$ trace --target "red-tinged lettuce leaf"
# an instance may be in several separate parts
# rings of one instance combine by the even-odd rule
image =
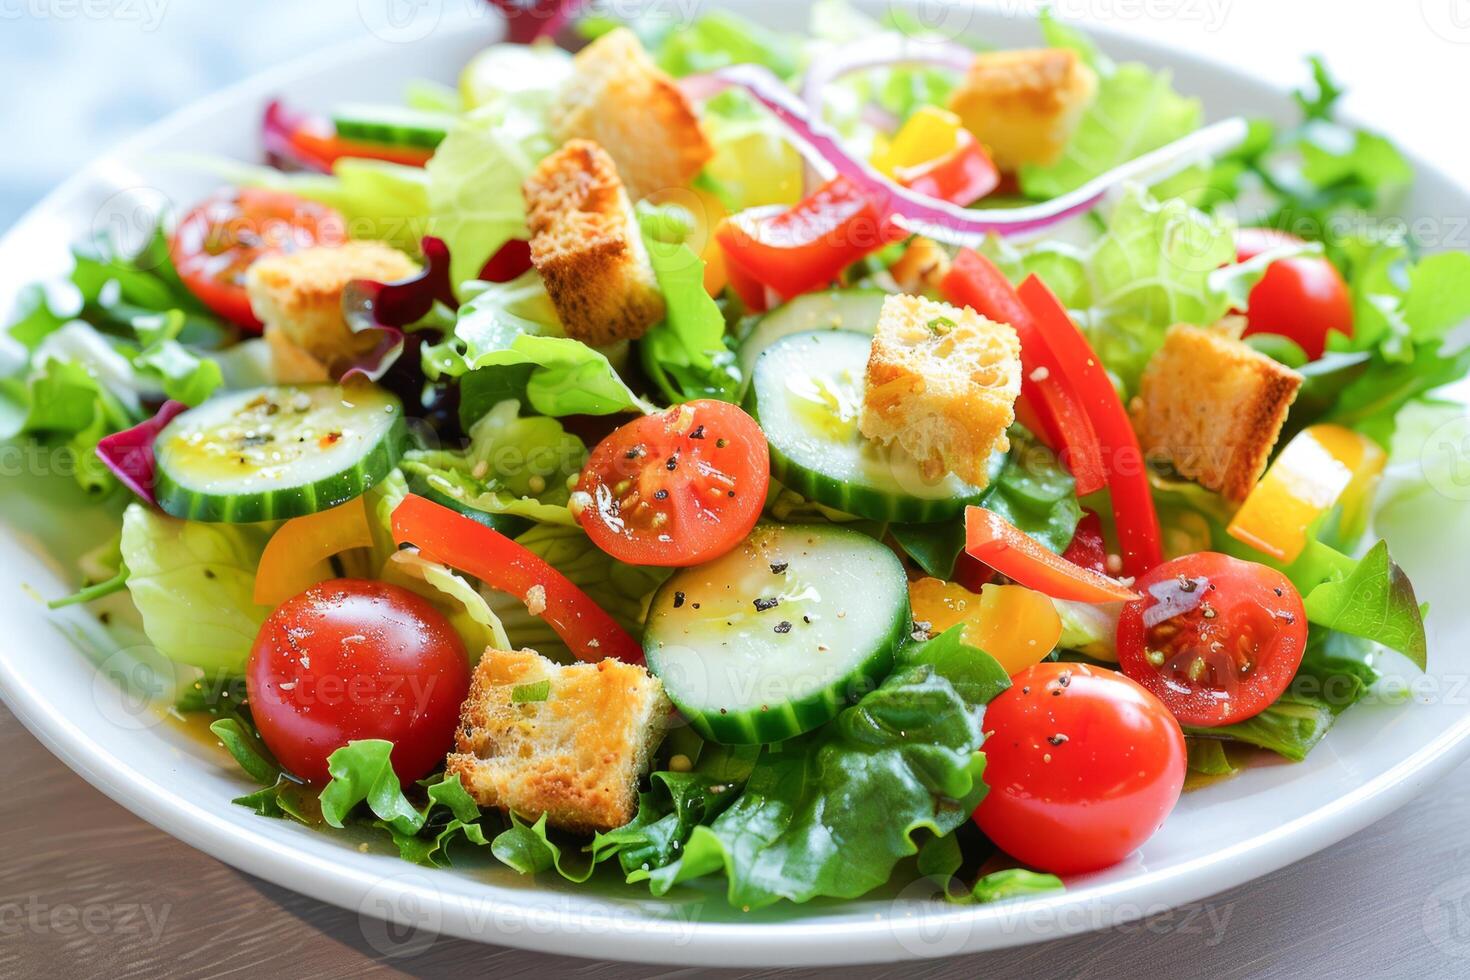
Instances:
[[[154,441],[165,426],[189,407],[180,402],[168,400],[153,417],[133,427],[102,438],[97,444],[96,453],[101,462],[126,486],[149,504],[156,504],[154,493],[156,482]]]
[[[554,35],[574,18],[585,4],[585,0],[490,0],[505,16],[507,23],[505,40],[511,43],[530,44],[541,38]]]
[[[355,334],[375,336],[375,345],[350,365],[340,380],[358,376],[378,382],[399,359],[405,348],[405,328],[419,321],[431,311],[436,301],[456,310],[459,304],[450,279],[450,256],[448,247],[441,239],[430,236],[422,239],[421,248],[425,261],[422,270],[413,276],[391,282],[356,280],[349,283],[343,294],[344,318]]]
[[[495,283],[506,283],[518,278],[532,267],[529,242],[522,239],[512,239],[504,244],[485,264],[480,271],[478,278],[484,281]]]

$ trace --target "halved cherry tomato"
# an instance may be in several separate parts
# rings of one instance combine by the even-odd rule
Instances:
[[[1138,599],[1138,594],[1106,575],[1077,565],[1050,551],[1043,545],[994,512],[980,506],[969,506],[965,510],[966,553],[990,566],[1020,584],[1054,598],[1089,603],[1103,603]]]
[[[345,219],[336,210],[285,192],[253,188],[222,191],[199,204],[180,221],[170,240],[169,251],[174,267],[191,292],[219,316],[248,329],[259,330],[261,325],[253,313],[243,284],[247,270],[260,257],[328,244],[340,244],[347,239]]]
[[[580,515],[580,522],[596,546],[618,559],[635,565],[692,566],[724,554],[745,538],[758,520],[766,499],[769,482],[769,456],[766,438],[752,418],[734,405],[714,400],[695,400],[623,425],[596,446],[584,467],[578,489],[590,498]]]
[[[987,795],[975,813],[975,822],[998,847],[1021,862],[1057,874],[1079,874],[1114,865],[1135,850],[1157,831],[1178,801],[1186,773],[1186,747],[1180,725],[1151,693],[1116,671],[1074,663],[1040,663],[1012,677],[1012,686],[987,705],[984,721]]]
[[[1300,595],[1282,572],[1211,551],[1179,557],[1153,569],[1136,583],[1143,597],[1124,606],[1117,630],[1118,659],[1124,672],[1156,695],[1183,724],[1201,726],[1227,725],[1256,715],[1284,693],[1301,663],[1309,627]]]
[[[402,500],[392,513],[392,533],[396,544],[414,543],[424,556],[479,579],[490,588],[510,594],[527,604],[528,610],[544,619],[579,659],[593,663],[608,657],[640,665],[643,661],[643,648],[605,611],[567,577],[535,553],[497,531],[451,509],[411,493]]]
[[[759,208],[741,212],[722,221],[715,234],[724,252],[732,281],[736,281],[737,271],[788,299],[833,282],[847,266],[906,234],[889,221],[887,204],[841,175],[828,182],[790,209]]]
[[[1353,331],[1353,312],[1350,292],[1341,274],[1329,260],[1320,256],[1300,256],[1274,261],[1248,296],[1246,336],[1263,333],[1283,336],[1296,342],[1312,360],[1320,358],[1325,350],[1327,335],[1334,331],[1351,338]],[[1302,240],[1284,232],[1268,228],[1240,228],[1236,234],[1237,261],[1243,262],[1282,244],[1301,244]]]
[[[340,579],[315,585],[279,606],[262,625],[247,662],[246,679],[251,714],[267,747],[288,771],[311,782],[328,780],[327,756],[352,740],[379,738],[394,742],[390,761],[401,783],[417,780],[433,770],[452,746],[461,705],[469,691],[470,671],[463,642],[444,616],[422,597],[384,582]]]

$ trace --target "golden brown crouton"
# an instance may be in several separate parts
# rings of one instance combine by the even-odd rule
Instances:
[[[1132,406],[1133,422],[1145,456],[1166,458],[1178,473],[1237,502],[1244,499],[1261,476],[1303,379],[1301,375],[1219,329],[1180,324],[1169,329],[1164,342],[1149,361]]]
[[[914,294],[938,292],[942,281],[950,269],[951,262],[949,254],[943,247],[931,239],[916,235],[909,243],[902,255],[890,268],[890,273],[903,292]]]
[[[1097,92],[1097,75],[1070,49],[1047,48],[1005,51],[977,54],[964,80],[951,95],[950,107],[989,150],[996,164],[1004,171],[1014,171],[1026,163],[1049,165],[1060,157],[1081,116]]]
[[[1021,387],[1020,343],[1012,326],[993,322],[973,311],[914,296],[890,296],[883,304],[867,368],[865,395],[859,418],[860,429],[869,439],[897,443],[920,463],[926,476],[936,478],[948,470],[979,488],[988,482],[987,464],[994,451],[1008,449],[1006,430],[1014,421],[1014,405]]]
[[[342,317],[342,291],[349,281],[356,279],[394,281],[417,274],[419,266],[405,254],[379,241],[349,241],[337,246],[320,246],[259,259],[250,267],[245,281],[253,312],[262,322],[326,367],[335,371],[370,349],[377,339],[355,335]]]
[[[475,671],[470,692],[463,706],[456,752],[447,756],[446,773],[456,776],[480,805],[497,807],[534,820],[544,813],[551,825],[578,832],[609,830],[627,823],[637,811],[636,785],[661,737],[671,709],[660,682],[641,667],[606,659],[599,663],[561,666],[531,651],[486,650]]]
[[[621,27],[596,40],[574,56],[572,73],[551,109],[552,132],[561,140],[580,138],[593,140],[606,149],[616,164],[635,201],[661,190],[687,186],[714,153],[691,106],[675,82],[653,63],[632,31]]]
[[[532,262],[541,275],[568,335],[596,347],[637,338],[664,315],[665,305],[639,231],[636,216],[610,157],[594,142],[575,139],[541,161],[524,183]]]

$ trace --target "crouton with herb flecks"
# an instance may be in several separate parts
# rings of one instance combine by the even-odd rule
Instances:
[[[572,69],[549,113],[553,135],[562,140],[589,139],[601,144],[615,162],[632,197],[638,200],[660,191],[687,186],[714,153],[689,102],[676,83],[651,60],[632,30],[620,27],[595,40],[574,57]]]
[[[595,142],[574,139],[541,161],[524,183],[532,263],[541,275],[568,335],[596,347],[638,338],[665,314],[665,305],[640,232],[634,209],[609,157]]]
[[[949,108],[962,118],[965,127],[986,146],[1002,171],[1014,172],[1024,164],[1050,165],[1060,158],[1082,115],[1094,99],[1098,85],[1095,73],[1070,49],[1048,48],[990,52],[977,55],[963,81],[951,95]]]
[[[866,437],[884,443],[896,443],[918,461],[925,476],[936,479],[948,470],[976,487],[986,486],[991,453],[1008,449],[1006,430],[1014,421],[1014,405],[1020,390],[1020,344],[1013,327],[988,320],[969,308],[962,309],[920,297],[899,295],[887,298],[881,311],[867,368],[865,393],[858,426]]]
[[[663,735],[671,707],[660,682],[642,667],[611,660],[562,666],[534,652],[487,650],[476,667],[469,694],[462,708],[456,750],[447,757],[446,773],[457,776],[476,802],[534,820],[545,814],[550,825],[577,832],[604,831],[624,825],[637,813],[637,783]]]
[[[1134,426],[1145,456],[1167,459],[1179,474],[1236,501],[1243,501],[1263,473],[1302,381],[1302,376],[1221,329],[1180,324],[1170,328],[1163,344],[1147,365],[1131,407]]]

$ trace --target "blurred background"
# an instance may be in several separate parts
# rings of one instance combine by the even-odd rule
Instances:
[[[0,0],[0,130],[6,142],[0,176],[0,228],[8,227],[45,192],[101,151],[172,111],[237,80],[335,43],[365,38],[383,43],[410,42],[429,31],[478,20],[491,35],[496,17],[486,0],[266,0],[230,4],[203,0]],[[1027,15],[1049,4],[1063,19],[1108,25],[1235,63],[1285,88],[1306,80],[1305,54],[1321,52],[1349,89],[1347,107],[1413,150],[1470,179],[1470,130],[1463,125],[1459,99],[1470,85],[1470,0],[1104,0],[994,0],[980,4]],[[926,0],[919,12],[932,18],[959,4]],[[635,0],[605,0],[615,12],[636,10]]]

